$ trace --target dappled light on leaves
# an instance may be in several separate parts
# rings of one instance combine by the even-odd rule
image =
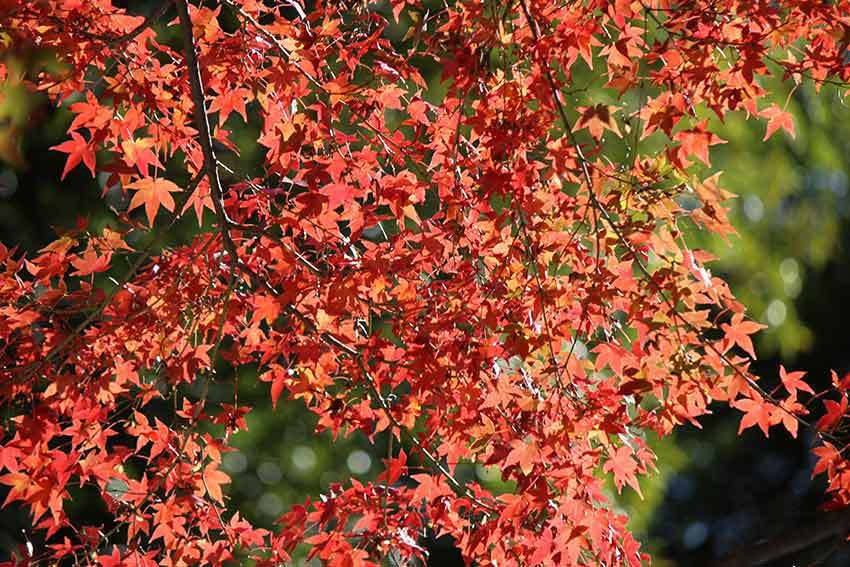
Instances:
[[[20,49],[51,49],[64,64],[61,70],[35,72],[23,84],[71,113],[66,140],[52,148],[65,158],[62,179],[81,168],[126,199],[103,231],[81,222],[41,250],[26,252],[0,244],[0,399],[7,417],[0,430],[0,483],[9,488],[4,505],[26,508],[45,547],[17,555],[22,565],[93,559],[105,565],[219,565],[228,561],[277,566],[306,543],[308,556],[332,565],[360,566],[424,556],[424,534],[451,535],[464,558],[479,565],[637,565],[647,559],[605,485],[637,492],[657,463],[644,434],[666,435],[710,412],[713,401],[741,410],[740,431],[811,428],[819,435],[816,472],[826,475],[833,506],[850,503],[850,464],[845,460],[848,380],[835,378],[832,391],[815,395],[799,370],[761,380],[750,371],[758,325],[709,266],[713,256],[688,244],[693,230],[729,237],[728,192],[710,157],[724,141],[716,124],[737,111],[766,128],[764,138],[795,135],[794,121],[780,96],[761,86],[768,78],[840,89],[849,78],[847,2],[542,2],[319,2],[280,8],[252,0],[223,0],[217,6],[174,0],[142,18],[104,1],[0,1],[1,33]],[[250,368],[278,412],[285,400],[296,400],[316,415],[318,431],[392,440],[375,479],[367,476],[373,462],[352,453],[348,467],[357,478],[328,483],[320,496],[283,511],[270,531],[254,527],[229,503],[230,478],[223,463],[253,409],[238,399],[237,372]],[[79,485],[96,491],[108,512],[108,526],[84,526],[66,505]],[[507,490],[459,478],[461,462],[495,468]],[[193,236],[164,246],[172,226],[187,219],[198,227]],[[316,466],[314,453],[292,453],[306,475]],[[209,390],[231,384],[234,395],[223,401]],[[248,141],[233,133],[246,122],[254,127]],[[424,68],[439,68],[438,80],[426,81]]]

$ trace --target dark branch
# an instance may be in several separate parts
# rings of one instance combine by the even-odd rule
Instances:
[[[229,233],[230,221],[223,206],[223,192],[214,149],[209,121],[206,108],[204,90],[201,71],[197,56],[197,51],[187,0],[174,0],[181,25],[192,100],[194,108],[194,118],[199,134],[199,141],[204,159],[203,168],[209,181],[211,193],[216,215],[219,223],[224,245],[231,257],[231,263],[236,262],[238,258],[237,249]]]
[[[721,560],[717,567],[747,567],[763,565],[781,559],[791,559],[793,555],[818,544],[839,538],[845,538],[850,531],[850,507],[836,512],[822,513],[802,526],[793,528],[774,537],[734,551]]]

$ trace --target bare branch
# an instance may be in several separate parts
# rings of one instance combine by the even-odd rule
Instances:
[[[204,160],[203,167],[209,182],[216,215],[219,222],[224,245],[231,257],[231,265],[238,259],[237,249],[229,233],[230,221],[223,206],[223,192],[213,145],[210,126],[206,108],[203,82],[197,52],[187,0],[174,0],[181,25],[192,100],[194,107],[194,118],[198,130],[199,140]]]
[[[793,555],[817,544],[837,538],[845,538],[850,530],[850,507],[836,512],[822,513],[802,526],[793,528],[774,537],[734,551],[721,560],[717,567],[750,567],[762,565],[784,558],[791,559]]]

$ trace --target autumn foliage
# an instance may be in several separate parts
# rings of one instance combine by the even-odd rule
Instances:
[[[64,65],[61,73],[0,65],[0,78],[43,93],[73,113],[66,140],[53,149],[67,156],[63,177],[82,168],[125,197],[109,228],[95,231],[82,222],[33,255],[0,244],[0,403],[9,417],[0,430],[0,482],[8,488],[5,506],[26,507],[43,546],[19,552],[16,565],[48,564],[60,559],[106,565],[212,565],[252,559],[259,565],[280,565],[300,543],[330,565],[370,565],[422,555],[421,536],[427,528],[453,535],[464,556],[480,565],[638,565],[647,558],[604,492],[605,478],[636,492],[656,460],[642,433],[666,435],[706,413],[713,402],[743,411],[741,428],[814,428],[822,441],[814,450],[835,506],[850,504],[850,463],[846,460],[849,378],[834,377],[834,390],[816,395],[800,373],[783,370],[761,380],[749,371],[757,325],[708,267],[711,256],[689,246],[687,236],[696,230],[731,236],[723,178],[708,167],[719,123],[732,111],[763,122],[765,137],[795,134],[783,97],[762,86],[768,76],[790,85],[850,81],[850,4],[845,0],[713,1],[426,1],[273,3],[247,0],[196,3],[163,0],[148,17],[133,15],[105,0],[0,0],[0,36],[8,53],[49,48]],[[252,407],[209,401],[209,383],[235,384],[240,368],[256,369],[272,401],[300,399],[334,435],[391,433],[397,440],[376,480],[327,486],[322,498],[288,510],[270,531],[255,528],[229,506],[221,458]],[[108,525],[84,526],[65,510],[70,486],[94,487],[113,518]],[[458,462],[496,465],[516,491],[499,495],[454,476]],[[226,164],[241,148],[231,129],[252,122],[258,165],[243,172]],[[200,226],[191,241],[162,246],[174,223],[188,215]],[[163,398],[176,409],[167,421],[149,410]],[[440,74],[428,83],[425,67]]]

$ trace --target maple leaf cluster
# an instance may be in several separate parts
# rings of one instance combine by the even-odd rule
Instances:
[[[82,224],[33,255],[0,245],[0,403],[10,417],[0,433],[0,483],[9,488],[5,504],[26,507],[45,548],[17,555],[16,565],[82,559],[105,565],[217,565],[232,559],[279,565],[302,543],[329,565],[378,565],[382,558],[422,556],[421,537],[428,528],[453,535],[465,558],[481,565],[637,565],[646,558],[605,490],[605,478],[640,492],[640,477],[655,469],[644,431],[665,435],[707,413],[715,400],[745,411],[741,427],[783,425],[794,435],[805,412],[796,395],[810,392],[800,374],[782,371],[783,401],[763,389],[749,369],[756,325],[723,281],[705,268],[711,255],[687,246],[688,227],[731,235],[720,176],[706,173],[711,147],[722,142],[713,120],[736,110],[767,122],[765,138],[794,131],[793,120],[760,84],[767,76],[821,84],[849,80],[850,3],[783,0],[774,2],[593,0],[562,5],[539,0],[449,2],[437,9],[417,1],[312,3],[281,9],[256,0],[223,0],[218,7],[166,1],[148,17],[130,15],[107,0],[0,0],[0,21],[11,45],[54,50],[64,71],[16,78],[72,113],[67,139],[53,149],[67,155],[62,177],[82,168],[129,196],[110,228],[95,233]],[[255,528],[228,505],[221,459],[252,408],[208,399],[210,382],[229,383],[241,367],[257,368],[274,404],[282,397],[302,401],[334,435],[387,433],[400,440],[377,480],[329,485],[320,499],[291,508],[270,531]],[[817,472],[826,472],[837,503],[848,503],[850,467],[830,433],[846,425],[846,381],[836,380],[841,402],[827,401]],[[109,525],[83,525],[65,509],[72,485],[94,488],[113,519]],[[202,227],[189,241],[166,248],[132,246],[142,232],[164,233],[187,214]],[[516,489],[503,495],[456,476],[459,462],[495,466]],[[235,130],[248,121],[258,126],[259,166],[240,172]],[[578,105],[571,94],[589,74],[605,85]],[[440,68],[441,97],[423,76],[422,60]],[[404,38],[397,35],[400,20],[414,22]]]

